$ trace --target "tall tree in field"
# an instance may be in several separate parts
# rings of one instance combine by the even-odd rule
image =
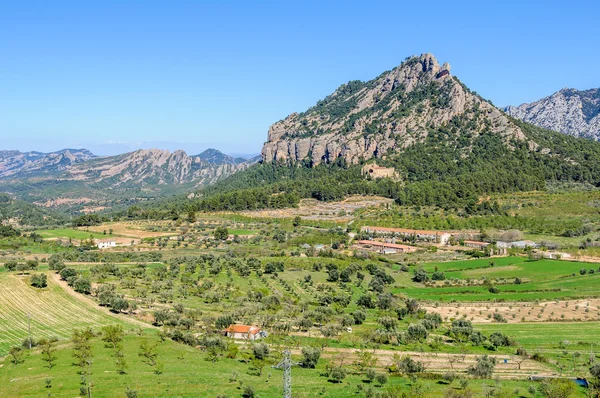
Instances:
[[[113,349],[114,351],[115,362],[117,367],[117,372],[120,374],[125,374],[127,366],[123,351],[123,345],[124,331],[122,325],[110,325],[102,328],[103,337],[103,341],[105,341],[105,346]]]
[[[47,364],[50,370],[54,365],[57,358],[56,353],[56,343],[59,339],[55,337],[51,337],[49,338],[44,338],[39,341],[39,345],[41,348],[41,357]]]

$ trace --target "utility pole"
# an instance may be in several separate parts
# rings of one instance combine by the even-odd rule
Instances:
[[[283,358],[278,365],[274,366],[274,368],[281,369],[284,371],[283,378],[283,398],[292,398],[292,388],[291,369],[293,365],[299,365],[301,363],[293,362],[291,358],[291,354],[289,349],[286,349],[283,354]]]

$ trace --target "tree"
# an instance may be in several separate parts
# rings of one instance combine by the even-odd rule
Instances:
[[[567,379],[555,379],[550,381],[544,382],[540,385],[539,389],[544,397],[553,398],[567,398],[571,397],[574,393],[576,389],[576,385],[571,381]]]
[[[357,310],[352,313],[352,316],[354,320],[354,324],[359,325],[363,323],[366,319],[366,315],[365,312],[358,310]]]
[[[39,262],[36,260],[27,260],[26,262],[26,266],[28,270],[37,270],[38,266],[39,266]]]
[[[375,370],[371,368],[367,369],[366,370],[365,375],[366,379],[369,383],[373,382],[377,374]]]
[[[110,307],[112,311],[119,313],[128,309],[130,305],[128,300],[122,297],[118,296],[113,296],[110,302]]]
[[[421,323],[416,323],[418,324],[410,324],[407,329],[407,335],[410,340],[415,341],[421,341],[426,340],[428,336],[428,332],[425,326]]]
[[[85,294],[90,294],[91,292],[91,281],[87,278],[83,277],[79,277],[73,282],[73,286],[74,290],[80,293]]]
[[[330,370],[329,375],[329,379],[335,383],[340,383],[346,378],[347,374],[347,373],[346,369],[341,366],[337,366],[339,367],[334,367]]]
[[[91,366],[93,356],[91,340],[94,336],[93,331],[89,328],[87,329],[77,329],[73,331],[73,334],[71,339],[73,343],[72,354],[77,364],[81,369],[81,374],[84,376],[88,374]]]
[[[301,224],[301,218],[300,216],[296,216],[295,218],[294,216],[293,222],[293,226],[296,227],[300,226]]]
[[[140,352],[137,354],[142,358],[142,362],[154,368],[154,373],[158,374],[162,373],[162,367],[158,360],[158,354],[156,348],[156,344],[150,344],[146,339],[142,339],[140,343]]]
[[[102,328],[103,341],[105,342],[107,346],[112,348],[114,351],[115,362],[118,374],[125,374],[127,366],[123,351],[123,345],[124,331],[122,325],[109,325]]]
[[[42,273],[38,273],[40,274],[36,274],[32,275],[31,280],[31,285],[38,288],[43,288],[47,287],[47,278],[46,274]]]
[[[14,260],[9,260],[4,264],[7,271],[12,272],[16,270],[18,265],[18,262]]]
[[[305,368],[315,368],[320,358],[321,352],[318,348],[314,347],[303,347],[302,352],[303,360],[302,358],[301,366]]]
[[[420,268],[415,270],[414,269],[412,280],[417,283],[421,283],[429,281],[429,277],[424,269]]]
[[[264,343],[257,343],[252,346],[252,350],[255,358],[261,360],[265,359],[269,356],[270,352],[270,349],[268,345]]]
[[[388,376],[385,374],[380,373],[375,377],[376,385],[377,383],[380,387],[381,386],[385,385],[388,381]]]
[[[423,372],[425,370],[425,366],[422,362],[413,360],[410,356],[404,356],[400,358],[395,354],[393,361],[396,367],[397,371],[401,372],[407,375],[411,375]]]
[[[48,365],[49,369],[52,369],[57,358],[56,354],[56,350],[55,343],[59,340],[55,336],[47,339],[42,339],[39,341],[39,345],[41,348],[41,357]]]
[[[223,226],[218,226],[220,227],[215,228],[213,235],[216,240],[220,240],[223,241],[228,239],[229,233],[227,228]]]
[[[75,278],[77,276],[77,272],[74,268],[70,267],[66,267],[68,268],[63,268],[59,273],[62,279],[68,282],[71,278]]]
[[[485,355],[477,358],[476,364],[471,366],[467,369],[467,373],[475,377],[480,378],[484,378],[488,379],[492,377],[494,369],[496,365],[496,359],[487,355]]]
[[[600,381],[600,363],[596,363],[590,367],[590,374],[599,381]]]
[[[24,351],[22,347],[18,346],[12,346],[9,350],[8,355],[9,353],[11,363],[15,365],[17,365],[23,362],[23,357]]]

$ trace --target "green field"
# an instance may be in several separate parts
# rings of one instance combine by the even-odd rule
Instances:
[[[90,238],[90,236],[97,239],[102,239],[112,236],[99,233],[89,231],[70,229],[63,229],[41,230],[35,232],[47,239],[52,238],[69,238],[81,240]]]
[[[109,324],[122,322],[107,314],[97,308],[70,295],[49,276],[47,288],[39,289],[29,286],[27,276],[22,277],[1,272],[0,277],[0,355],[5,355],[10,346],[20,344],[28,335],[28,314],[30,315],[31,333],[35,339],[53,336],[64,338],[68,337],[74,327],[97,327]]]
[[[598,333],[600,329],[600,322],[554,322],[552,323],[529,323],[507,324],[494,323],[490,324],[478,324],[477,328],[487,333],[500,332],[504,333],[514,338],[526,348],[531,350],[542,349],[558,349],[560,341],[568,341],[572,344],[571,349],[582,350],[589,352],[591,347],[595,351],[600,349],[600,339]]]
[[[277,398],[282,396],[282,371],[270,367],[278,362],[281,354],[274,349],[265,364],[261,376],[251,363],[247,363],[239,357],[235,359],[220,358],[215,362],[207,361],[206,352],[167,340],[157,346],[158,360],[164,365],[163,374],[154,374],[151,367],[143,363],[138,355],[140,341],[145,338],[153,342],[159,342],[154,336],[147,334],[141,337],[131,334],[125,336],[124,355],[127,365],[127,374],[117,374],[111,351],[98,338],[94,338],[92,372],[88,379],[92,386],[92,396],[103,398],[124,396],[127,388],[137,391],[140,397],[240,397],[246,386],[251,386],[261,398]],[[56,366],[49,370],[37,349],[27,355],[23,363],[15,365],[5,360],[3,369],[0,373],[0,396],[35,397],[44,396],[50,393],[52,397],[68,397],[79,396],[80,377],[78,373],[79,368],[74,365],[69,346],[62,346],[58,351]],[[370,387],[364,380],[364,373],[350,366],[348,376],[340,383],[333,383],[323,374],[327,360],[321,359],[316,369],[306,369],[296,366],[292,370],[294,397],[308,398],[318,396],[333,398],[364,396],[358,393],[357,386]],[[392,390],[397,394],[401,392],[417,394],[421,397],[440,397],[448,388],[461,392],[458,381],[449,386],[445,381],[425,379],[413,382],[401,376],[391,375],[385,387],[370,386],[376,391]],[[468,388],[478,396],[483,396],[484,391],[494,388],[510,395],[518,389],[524,395],[532,382],[513,380],[496,381],[471,379]],[[51,388],[46,388],[46,379],[51,379]]]
[[[236,235],[254,235],[258,233],[257,231],[248,229],[228,229],[229,234]]]
[[[600,274],[598,270],[599,264],[580,262],[556,260],[540,260],[530,261],[523,257],[507,257],[503,258],[481,259],[442,263],[430,263],[423,266],[426,271],[433,272],[436,268],[444,273],[447,279],[457,278],[463,281],[472,280],[480,280],[485,277],[492,282],[499,291],[498,293],[489,293],[489,287],[481,284],[466,286],[444,286],[428,287],[408,281],[399,281],[404,285],[395,289],[395,293],[404,293],[410,297],[427,300],[452,301],[477,301],[490,300],[523,301],[593,297],[600,297]],[[593,274],[580,275],[580,269],[594,270]],[[521,278],[522,284],[513,283],[516,278]]]

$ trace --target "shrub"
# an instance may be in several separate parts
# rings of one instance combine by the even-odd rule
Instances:
[[[43,273],[39,273],[41,274],[36,274],[32,275],[31,280],[31,285],[38,288],[43,288],[47,287],[47,275]]]
[[[340,366],[338,367],[333,367],[329,373],[329,379],[334,382],[336,383],[340,383],[344,379],[345,379],[347,375],[347,370]]]
[[[365,375],[366,379],[370,382],[373,382],[377,374],[375,370],[371,368],[370,368],[366,370]]]
[[[363,311],[357,310],[352,313],[352,315],[355,324],[358,325],[362,324],[365,320],[366,319],[366,315]]]
[[[410,324],[407,329],[407,335],[410,340],[417,341],[422,341],[428,338],[428,332],[424,325],[420,323],[416,323],[418,324]]]
[[[318,348],[314,347],[303,347],[302,350],[303,360],[302,358],[301,366],[305,368],[315,368],[319,360],[321,352]]]
[[[468,374],[478,378],[486,378],[488,379],[492,377],[494,369],[496,365],[496,359],[485,355],[477,358],[477,364],[473,365],[467,369]]]
[[[385,374],[377,374],[377,376],[375,378],[376,384],[379,384],[377,385],[382,386],[386,384],[388,380],[388,376]]]

